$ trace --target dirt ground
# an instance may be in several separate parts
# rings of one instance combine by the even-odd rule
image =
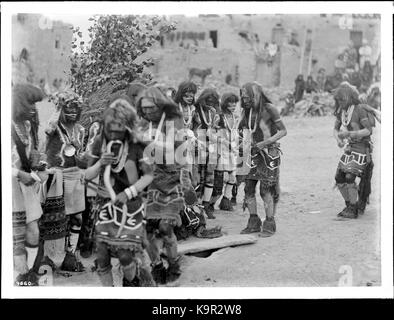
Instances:
[[[283,153],[281,169],[281,184],[282,192],[277,214],[277,233],[271,238],[260,238],[254,244],[218,250],[208,257],[182,256],[181,261],[182,274],[177,282],[171,285],[185,287],[274,287],[279,286],[316,287],[339,286],[342,272],[351,270],[353,286],[379,286],[381,281],[380,266],[380,126],[374,129],[374,162],[373,191],[365,214],[358,219],[349,221],[335,221],[336,214],[345,206],[338,190],[334,190],[334,175],[341,151],[336,145],[332,132],[334,120],[332,116],[317,118],[283,118],[289,134],[280,141]],[[225,234],[238,234],[246,226],[248,215],[242,212],[243,186],[241,186],[236,209],[232,214],[216,210],[217,220],[208,220],[208,226],[221,225]],[[55,274],[53,286],[100,286],[96,272],[91,271],[94,259],[82,260],[88,271],[82,274],[66,277]],[[262,200],[258,199],[258,214],[264,219],[264,210]]]

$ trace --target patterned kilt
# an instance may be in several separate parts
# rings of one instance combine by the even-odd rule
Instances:
[[[144,221],[145,213],[144,206],[140,198],[127,202],[127,212],[124,213],[122,209],[113,205],[109,199],[98,198],[100,208],[98,214],[97,221],[95,225],[95,238],[96,242],[102,242],[115,248],[132,249],[141,245],[142,245],[145,235]]]
[[[154,179],[148,188],[146,204],[146,216],[149,221],[151,219],[156,220],[165,219],[174,221],[175,225],[181,225],[180,211],[182,210],[185,204],[183,190],[185,180],[183,175],[181,176],[181,169],[165,165],[161,166],[157,165],[154,174]]]
[[[56,197],[48,197],[43,205],[43,215],[39,221],[40,235],[41,240],[54,240],[63,238],[67,235],[68,217],[65,213],[64,196],[58,196]]]
[[[63,238],[67,235],[68,221],[65,211],[65,205],[63,191],[63,176],[61,170],[56,169],[54,172],[42,186],[41,189],[43,195],[44,203],[42,204],[43,214],[39,220],[40,236],[41,240],[54,240]],[[51,186],[47,187],[48,182]]]
[[[251,158],[251,168],[249,173],[245,179],[258,180],[266,189],[279,184],[279,171],[281,162],[279,149],[277,147],[271,148],[268,148],[268,151],[263,150],[257,153],[254,153]]]
[[[25,245],[26,223],[26,212],[24,211],[15,211],[12,213],[13,221],[13,254],[16,255],[22,255],[26,254],[25,249]]]
[[[345,151],[345,152],[341,157],[338,164],[338,170],[339,170],[345,173],[350,173],[360,177],[362,176],[366,168],[368,161],[367,154],[365,153],[361,153],[354,151]]]

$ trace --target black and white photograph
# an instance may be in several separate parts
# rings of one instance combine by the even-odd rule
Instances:
[[[2,82],[1,90],[2,226],[2,296],[8,298],[99,298],[136,299],[237,298],[351,298],[393,298],[393,238],[392,159],[393,113],[392,2],[241,2],[65,2],[1,2]]]

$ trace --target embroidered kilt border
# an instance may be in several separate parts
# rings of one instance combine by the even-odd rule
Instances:
[[[25,245],[26,223],[26,212],[24,211],[16,211],[12,213],[13,231],[13,254],[16,255],[21,255],[25,254]]]
[[[124,214],[122,209],[113,205],[109,199],[99,199],[101,204],[98,214],[97,221],[95,225],[95,238],[96,242],[103,242],[115,249],[115,248],[134,249],[142,245],[145,234],[144,223],[145,210],[141,200],[139,201],[140,205],[138,209],[134,211],[130,210],[131,207],[135,208],[135,203],[133,204],[128,203],[127,208],[128,208],[123,227],[122,226],[123,214]]]
[[[258,180],[267,188],[278,185],[279,181],[279,167],[281,162],[280,155],[280,151],[275,148],[270,148],[267,152],[261,151],[251,156],[250,171],[245,179]]]
[[[148,191],[146,206],[146,212],[148,220],[159,220],[164,219],[169,221],[173,221],[175,225],[180,226],[182,223],[180,215],[180,211],[184,208],[185,204],[184,197],[182,190],[182,187],[179,185],[169,191],[165,194],[159,190],[155,189],[152,189]]]
[[[341,157],[338,164],[338,170],[339,170],[346,173],[350,173],[355,175],[359,177],[361,177],[367,165],[367,154],[355,152],[356,151],[346,151]]]
[[[63,238],[67,235],[68,231],[68,217],[65,212],[65,205],[63,196],[56,197],[47,198],[45,202],[42,206],[43,210],[43,214],[39,222],[40,238],[43,240],[54,240]]]

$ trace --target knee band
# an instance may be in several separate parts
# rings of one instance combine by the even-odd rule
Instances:
[[[118,259],[121,265],[124,266],[130,265],[132,263],[134,255],[130,250],[123,250],[120,252],[118,252]]]
[[[76,214],[70,215],[69,225],[71,226],[71,229],[81,229],[82,223],[82,215],[83,214],[80,213]]]
[[[167,223],[163,223],[162,221],[159,225],[159,231],[161,235],[166,236],[171,236],[173,232],[173,226]]]
[[[100,275],[104,275],[110,273],[112,269],[112,265],[110,263],[109,265],[101,267],[100,264],[97,269],[97,273]]]
[[[348,173],[345,175],[345,179],[347,184],[351,184],[355,183],[356,176],[353,174]]]
[[[214,183],[214,187],[213,194],[214,196],[218,196],[222,194],[223,186],[223,176],[224,178],[223,172],[219,171],[215,171]]]
[[[335,180],[337,184],[341,184],[346,183],[346,176],[344,172],[338,170],[335,176]]]

